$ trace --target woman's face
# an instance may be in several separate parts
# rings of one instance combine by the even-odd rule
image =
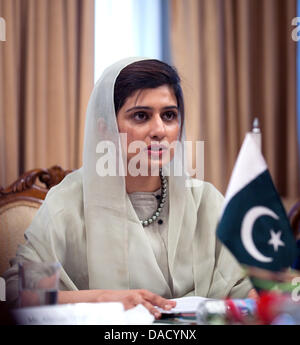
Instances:
[[[133,94],[127,98],[124,104],[119,111],[117,115],[117,120],[119,132],[127,134],[127,147],[125,148],[127,152],[127,163],[140,152],[140,164],[149,168],[161,167],[172,159],[174,154],[174,150],[169,148],[167,145],[177,141],[180,129],[179,112],[176,98],[172,89],[169,85],[165,85],[152,89],[138,90]],[[135,151],[134,141],[142,142],[144,145],[138,145],[139,149]]]

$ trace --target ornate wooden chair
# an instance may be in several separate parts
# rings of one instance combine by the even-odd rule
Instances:
[[[64,170],[58,166],[54,166],[48,169],[36,169],[26,172],[7,188],[0,187],[0,276],[9,266],[9,260],[15,256],[18,244],[24,243],[24,232],[31,222],[36,212],[44,200],[49,189],[63,180],[63,179],[71,170]]]

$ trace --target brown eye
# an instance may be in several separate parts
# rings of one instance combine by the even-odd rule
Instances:
[[[145,112],[137,112],[133,114],[134,121],[135,120],[139,122],[141,122],[147,120],[148,116],[149,115]]]
[[[177,113],[173,111],[166,111],[168,112],[164,112],[162,116],[165,120],[170,121],[171,121],[177,118]]]

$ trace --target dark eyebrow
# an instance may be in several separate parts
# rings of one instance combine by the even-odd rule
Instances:
[[[126,113],[131,111],[134,110],[152,110],[153,108],[145,106],[136,106],[126,110]],[[172,106],[168,106],[161,108],[164,110],[174,109],[178,110],[178,106],[174,106],[176,105]]]
[[[167,107],[162,108],[166,110],[170,109],[174,109],[178,110],[179,109],[178,106],[165,106]]]
[[[143,109],[145,110],[149,110],[153,109],[151,107],[143,106],[136,106],[131,108],[130,108],[125,111],[128,112],[129,112],[133,110],[139,110]]]

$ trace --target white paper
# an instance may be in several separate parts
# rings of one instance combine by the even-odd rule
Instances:
[[[195,313],[200,302],[207,300],[213,300],[208,298],[197,296],[187,296],[189,297],[185,297],[173,299],[171,300],[176,301],[176,306],[170,310],[169,311],[159,308],[158,309],[161,313],[166,314],[187,313]]]
[[[129,325],[136,325],[149,324],[153,323],[155,319],[153,314],[152,314],[142,305],[140,304],[135,307],[125,311],[126,324]]]
[[[49,306],[43,306],[22,308],[13,310],[14,316],[19,324],[26,325],[123,325],[146,324],[150,324],[154,322],[154,317],[144,306],[139,305],[134,308],[125,311],[122,303],[113,302],[109,303],[85,303],[65,304]]]

